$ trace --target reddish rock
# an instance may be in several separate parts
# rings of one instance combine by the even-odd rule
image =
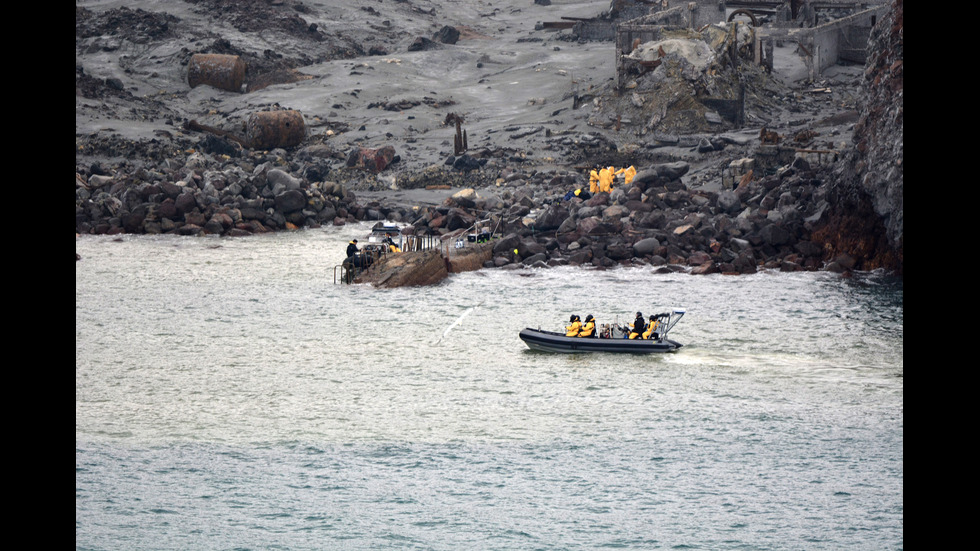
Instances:
[[[391,164],[396,156],[394,147],[390,145],[375,149],[359,147],[352,150],[348,156],[346,164],[349,167],[358,167],[373,172],[381,172]]]
[[[689,256],[687,260],[687,264],[691,266],[702,266],[708,263],[712,263],[713,261],[711,257],[708,253],[701,251],[696,251]]]
[[[719,270],[711,260],[699,265],[692,269],[690,273],[693,275],[705,275],[719,272]]]

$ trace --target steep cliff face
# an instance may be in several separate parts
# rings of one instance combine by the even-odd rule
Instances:
[[[887,15],[876,24],[870,36],[864,86],[864,103],[854,133],[854,147],[837,165],[831,178],[833,188],[829,196],[832,207],[827,213],[824,225],[813,233],[822,241],[828,257],[849,256],[855,261],[854,268],[867,270],[881,268],[902,272],[904,238],[903,225],[903,0],[894,0]]]

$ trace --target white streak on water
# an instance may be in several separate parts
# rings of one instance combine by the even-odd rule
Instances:
[[[461,324],[464,318],[477,308],[483,304],[482,300],[479,304],[468,309],[461,314],[453,323],[449,325],[443,333],[441,337],[431,344],[434,346],[438,345],[450,332],[453,328]]]

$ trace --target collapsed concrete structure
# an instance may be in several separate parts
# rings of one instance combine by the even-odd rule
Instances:
[[[576,39],[590,41],[616,41],[617,68],[620,84],[626,83],[626,74],[642,65],[622,59],[631,53],[636,44],[660,39],[666,29],[687,29],[698,33],[708,26],[722,22],[744,21],[754,29],[753,50],[755,63],[772,70],[772,48],[774,42],[795,42],[812,80],[818,78],[821,71],[841,61],[863,64],[866,56],[866,48],[871,28],[887,10],[888,0],[611,0],[610,8],[598,17],[587,19],[564,18],[562,22],[545,23],[545,28],[570,28]]]
[[[878,19],[887,12],[887,5],[883,4],[858,10],[850,15],[810,27],[796,28],[783,25],[764,26],[758,29],[755,36],[756,43],[754,49],[756,63],[767,67],[772,71],[772,52],[774,41],[791,41],[797,44],[803,60],[808,70],[808,76],[811,81],[816,79],[824,69],[843,61],[864,64],[866,60],[868,39],[871,31]],[[836,5],[844,5],[843,0],[828,3]],[[865,3],[849,2],[856,7]]]
[[[766,105],[773,98],[766,74],[784,82],[816,82],[827,68],[839,63],[864,64],[869,34],[874,23],[889,10],[885,0],[612,0],[609,9],[596,18],[558,23],[580,41],[613,41],[616,78],[604,92],[591,91],[576,94],[576,108],[590,101],[594,108],[588,124],[642,136],[650,134],[689,135],[739,129],[747,125],[747,117],[759,123],[759,118],[746,115],[749,110],[768,112]]]

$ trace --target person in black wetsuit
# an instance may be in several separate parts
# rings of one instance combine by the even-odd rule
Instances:
[[[348,244],[346,252],[348,258],[352,257],[359,252],[357,244],[359,242],[355,239]]]

